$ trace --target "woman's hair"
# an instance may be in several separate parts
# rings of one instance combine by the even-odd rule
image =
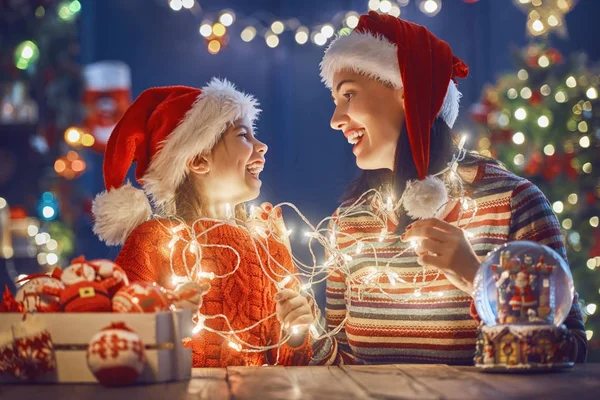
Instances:
[[[419,179],[411,151],[406,124],[404,123],[399,137],[395,153],[394,167],[393,171],[386,169],[362,171],[358,178],[352,182],[342,197],[342,203],[354,201],[367,191],[373,189],[381,190],[385,186],[391,186],[395,199],[400,199],[408,181]],[[457,153],[457,145],[449,127],[441,118],[437,118],[431,128],[430,145],[430,158],[429,171],[435,173],[445,168],[452,159],[453,155]],[[473,152],[467,152],[465,158],[461,161],[460,165],[476,165],[484,163],[500,164],[495,160]],[[400,208],[398,217],[399,221],[397,232],[405,231],[406,226],[414,221]]]

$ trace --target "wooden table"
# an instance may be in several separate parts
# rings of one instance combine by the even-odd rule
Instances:
[[[478,372],[474,367],[452,367],[445,365],[404,365],[322,367],[233,367],[225,369],[194,369],[191,381],[163,384],[114,388],[106,388],[96,385],[0,385],[0,399],[38,400],[71,399],[145,400],[158,399],[172,400],[181,399],[361,399],[531,399],[600,399],[600,364],[577,365],[574,369],[561,372],[534,374],[490,374]]]

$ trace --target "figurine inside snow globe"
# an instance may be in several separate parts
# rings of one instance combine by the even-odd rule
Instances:
[[[527,370],[565,368],[573,365],[570,352],[573,345],[573,339],[563,324],[571,307],[574,294],[573,280],[569,267],[563,258],[549,247],[528,241],[518,241],[508,243],[490,253],[480,266],[474,281],[474,300],[478,314],[482,321],[475,358],[475,365],[487,371]]]

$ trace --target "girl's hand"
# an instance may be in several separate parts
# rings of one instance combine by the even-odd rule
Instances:
[[[300,333],[305,334],[310,326],[314,321],[314,317],[310,306],[306,298],[299,293],[291,289],[283,289],[275,295],[277,317],[284,330],[294,333]]]
[[[189,308],[193,310],[198,310],[201,306],[203,297],[210,289],[210,284],[206,283],[200,284],[196,282],[187,282],[177,287],[174,291],[174,300],[173,304],[178,308]]]
[[[473,288],[473,281],[480,264],[479,260],[468,239],[465,231],[439,219],[432,218],[417,221],[410,225],[402,236],[402,242],[417,241],[415,251],[418,256],[418,263],[425,266],[437,268],[441,270],[452,284],[472,296]]]
[[[291,253],[291,248],[288,231],[282,216],[282,211],[280,207],[273,207],[271,203],[265,202],[254,209],[253,215],[249,216],[248,224],[251,228],[259,233],[262,237],[272,236],[284,244]]]

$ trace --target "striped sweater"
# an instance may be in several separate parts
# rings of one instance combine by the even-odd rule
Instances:
[[[354,287],[346,300],[346,278],[340,273],[334,273],[328,278],[326,288],[326,325],[331,330],[341,324],[349,310],[345,327],[332,338],[323,339],[313,344],[313,364],[435,363],[456,364],[472,364],[478,325],[470,312],[472,296],[454,287],[442,273],[436,278],[437,270],[427,270],[425,274],[425,282],[433,282],[423,288],[421,296],[415,296],[415,289],[410,285],[399,283],[393,286],[387,276],[382,276],[377,282],[385,290],[361,291]],[[549,246],[566,258],[566,253],[558,221],[545,197],[536,186],[496,165],[482,164],[478,166],[460,167],[459,174],[472,189],[468,195],[476,201],[478,210],[468,229],[471,243],[477,255],[482,259],[493,249],[507,241],[530,240]],[[353,260],[349,262],[350,276],[356,283],[372,272],[375,262],[373,244],[380,267],[406,247],[400,240],[392,238],[381,241],[364,238],[376,236],[383,228],[372,216],[360,214],[337,220],[338,231],[370,243],[360,254],[356,255],[356,242],[343,234],[337,234],[338,245],[343,252],[352,254]],[[401,278],[410,283],[418,273],[417,284],[422,282],[422,267],[417,264],[415,251],[409,250],[391,262],[390,267]],[[575,300],[566,323],[574,334],[578,344],[578,361],[585,360],[586,342],[581,312]],[[455,203],[447,206],[443,219],[456,225],[459,215],[459,205]],[[457,226],[464,227],[472,215],[472,209],[464,212]],[[368,199],[359,206],[361,210],[374,211]],[[343,204],[333,216],[340,215],[345,209]]]

